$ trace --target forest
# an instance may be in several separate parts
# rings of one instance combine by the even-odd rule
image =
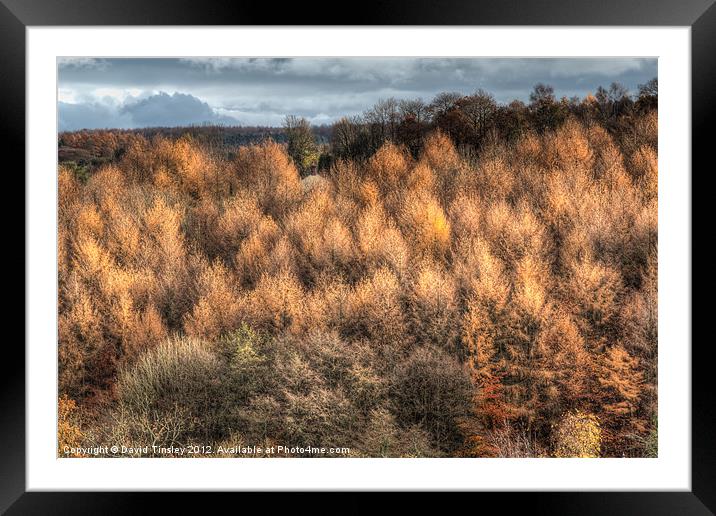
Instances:
[[[362,114],[317,129],[301,118],[288,116],[283,128],[259,129],[208,127],[78,131],[58,134],[58,456],[184,456],[175,451],[194,446],[199,456],[228,457],[243,447],[282,446],[285,451],[251,456],[317,456],[312,447],[340,447],[350,457],[655,457],[657,453],[657,283],[658,95],[656,78],[633,95],[617,83],[583,98],[556,98],[552,88],[538,83],[527,102],[498,103],[489,92],[439,94],[431,101],[386,99]],[[111,452],[110,445],[126,446],[128,453]]]

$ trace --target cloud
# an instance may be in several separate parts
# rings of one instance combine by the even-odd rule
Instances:
[[[179,59],[179,63],[185,63],[190,66],[199,68],[205,71],[209,71],[219,73],[231,70],[246,72],[249,71],[253,73],[259,72],[280,73],[291,67],[291,65],[294,60],[290,58],[243,58],[221,57],[202,57],[198,58],[183,58]]]
[[[58,106],[58,127],[59,131],[69,131],[83,129],[114,128],[128,128],[133,127],[131,119],[120,115],[114,106],[109,105],[96,102],[72,103],[59,101]]]
[[[207,123],[237,123],[235,119],[217,114],[207,103],[190,94],[176,93],[170,95],[164,92],[136,101],[130,101],[122,107],[121,112],[129,114],[134,122],[140,126],[152,125],[163,126],[178,126]]]
[[[103,101],[74,103],[58,102],[59,130],[64,131],[83,129],[110,128],[132,128],[154,126],[179,126],[209,124],[237,125],[238,119],[218,113],[206,103],[193,95],[175,92],[171,95],[165,92],[140,98],[129,96],[121,103],[114,97],[104,96]]]
[[[295,114],[320,123],[364,112],[382,98],[422,98],[428,102],[440,91],[457,91],[467,95],[480,88],[492,92],[498,102],[507,103],[515,99],[527,101],[534,85],[539,82],[552,85],[557,96],[583,96],[613,82],[620,82],[632,91],[657,75],[657,60],[653,58],[450,58],[375,57],[323,58],[261,58],[199,57],[195,58],[126,58],[70,60],[59,69],[59,100],[75,103],[121,104],[122,114],[129,116],[130,124],[158,125],[184,123],[236,123],[236,118],[246,125],[277,125],[288,114]],[[172,96],[171,92],[181,92],[179,97]],[[159,91],[168,93],[155,98]]]
[[[97,89],[92,92],[92,97],[102,99],[109,102],[119,102],[121,103],[133,98],[140,98],[143,94],[142,90],[135,88],[126,89],[120,88],[102,87]]]
[[[105,59],[86,57],[58,57],[57,60],[58,67],[61,69],[94,70],[100,70],[98,71],[106,70],[109,65],[109,61]]]

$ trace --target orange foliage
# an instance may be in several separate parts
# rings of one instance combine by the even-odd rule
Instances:
[[[551,134],[527,134],[513,142],[492,141],[483,152],[467,156],[442,132],[428,134],[417,160],[398,145],[387,143],[365,162],[340,161],[306,189],[284,147],[271,141],[239,148],[232,159],[190,138],[127,139],[125,154],[80,180],[64,165],[58,170],[59,392],[82,403],[101,392],[111,401],[118,372],[141,362],[174,334],[219,343],[242,328],[250,328],[288,358],[262,383],[276,390],[259,394],[240,416],[262,422],[281,406],[289,426],[304,412],[325,423],[329,413],[316,408],[335,402],[339,413],[361,391],[355,414],[339,416],[368,432],[359,439],[371,450],[402,436],[424,449],[432,438],[442,452],[474,456],[542,455],[558,441],[564,454],[575,428],[594,441],[596,429],[573,414],[599,417],[601,455],[618,456],[628,453],[649,434],[656,405],[657,189],[656,118],[650,114],[639,119],[629,140],[617,138],[599,126],[570,121]],[[410,383],[417,377],[442,397],[440,373],[472,404],[468,413],[453,413],[443,397],[439,408],[450,414],[449,433],[440,415],[402,414],[390,396],[406,395],[421,410],[430,410]],[[76,443],[83,437],[75,423],[75,402],[60,397],[61,442]],[[350,358],[350,366],[330,378],[315,371],[317,361],[332,372]],[[245,352],[259,363],[269,359],[252,348]],[[302,395],[310,391],[311,409]]]
[[[59,457],[80,457],[83,455],[75,450],[81,446],[83,437],[82,433],[76,421],[76,416],[77,406],[75,401],[64,395],[58,399],[58,428],[57,432],[58,438],[58,449],[57,453]]]

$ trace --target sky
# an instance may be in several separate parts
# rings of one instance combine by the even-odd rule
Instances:
[[[315,125],[331,123],[339,118],[363,113],[381,99],[392,97],[399,99],[423,98],[427,103],[440,91],[456,91],[468,95],[481,88],[493,94],[498,102],[507,103],[515,99],[527,101],[534,85],[540,82],[554,86],[556,97],[586,96],[601,85],[607,87],[613,82],[619,82],[636,93],[638,86],[657,76],[657,60],[653,58],[227,58],[75,58],[58,58],[58,114],[60,131],[97,128],[132,128],[158,126],[178,126],[205,123],[250,126],[280,126],[285,116],[291,114],[305,117]]]

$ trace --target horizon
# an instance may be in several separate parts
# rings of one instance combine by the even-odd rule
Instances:
[[[622,84],[632,93],[642,84],[657,76],[657,59],[653,58],[185,58],[58,58],[58,132],[99,129],[141,129],[200,126],[280,128],[286,115],[296,115],[307,119],[312,126],[330,125],[344,116],[361,115],[381,99],[392,98],[399,100],[421,98],[428,103],[438,93],[447,91],[470,95],[480,88],[492,94],[498,103],[507,104],[514,100],[526,102],[535,83],[551,85],[557,98],[584,97],[614,82]]]

